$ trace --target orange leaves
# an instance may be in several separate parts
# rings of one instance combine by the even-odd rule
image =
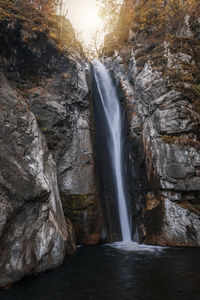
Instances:
[[[52,14],[54,11],[55,5],[55,1],[53,0],[31,0],[33,1],[29,1],[35,8],[39,10],[44,14]]]
[[[168,33],[172,34],[173,33],[180,29],[183,24],[185,16],[195,9],[199,4],[199,0],[170,0],[166,1],[162,0],[141,0],[138,4],[135,9],[135,21],[137,25],[141,31],[148,35],[152,32],[158,31],[156,32]]]

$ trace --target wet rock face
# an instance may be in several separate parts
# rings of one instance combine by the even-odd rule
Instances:
[[[72,231],[66,224],[62,208],[57,184],[56,167],[51,154],[48,149],[46,142],[37,124],[35,117],[29,110],[27,104],[9,85],[5,78],[1,73],[0,82],[0,104],[1,108],[0,117],[0,163],[1,167],[0,174],[0,249],[1,253],[0,266],[1,273],[0,278],[0,287],[6,285],[11,284],[26,275],[52,268],[62,263],[66,253],[72,253],[75,249]]]
[[[31,90],[29,96],[31,106],[31,110],[35,115],[39,125],[45,136],[49,147],[52,152],[57,165],[58,184],[64,210],[65,216],[71,220],[74,226],[78,244],[96,244],[101,238],[101,212],[99,206],[99,199],[96,181],[92,139],[92,120],[90,112],[89,91],[87,81],[87,76],[89,73],[90,65],[77,57],[71,59],[71,66],[66,69],[64,74],[54,76],[45,86]]]
[[[125,140],[127,171],[127,176],[130,180],[129,192],[133,201],[133,224],[137,224],[140,242],[154,244],[180,246],[200,246],[200,239],[199,235],[200,225],[199,195],[200,187],[199,158],[200,154],[198,129],[200,122],[200,118],[193,106],[183,93],[168,85],[170,78],[165,76],[159,69],[153,66],[150,55],[142,67],[137,61],[140,57],[141,45],[134,45],[132,49],[128,47],[117,52],[110,58],[106,58],[105,62],[114,78],[118,87],[121,100],[125,107],[128,123]],[[123,61],[123,56],[129,57],[128,64]],[[180,63],[180,56],[178,61],[173,61],[174,67]]]
[[[85,57],[81,49],[80,45],[75,39],[71,25],[67,23],[63,25],[70,27],[65,30],[71,35],[70,44],[61,52],[53,40],[46,36],[45,32],[40,33],[34,31],[28,32],[17,23],[10,21],[3,23],[3,29],[9,40],[5,42],[4,35],[0,36],[6,49],[0,49],[0,60],[2,63],[4,72],[14,87],[20,89],[20,93],[25,97],[30,104],[30,109],[35,116],[39,127],[46,139],[48,148],[51,152],[56,163],[56,169],[58,182],[58,186],[66,218],[70,218],[74,226],[78,243],[85,244],[97,243],[101,238],[101,213],[99,207],[99,198],[94,169],[94,164],[92,140],[92,118],[90,112],[89,89],[87,83],[90,71],[90,66]],[[12,43],[13,47],[7,52],[7,43]],[[67,47],[71,45],[70,50]]]
[[[165,207],[165,220],[163,229],[165,238],[167,243],[171,243],[176,244],[183,246],[188,246],[188,244],[191,246],[200,246],[200,234],[199,230],[200,226],[200,215],[189,211],[185,209],[179,205],[174,201],[173,202],[166,198],[164,203]]]
[[[75,243],[88,244],[97,244],[101,238],[102,226],[98,192],[95,179],[92,140],[92,119],[90,114],[89,91],[86,78],[89,73],[89,67],[78,43],[76,49],[61,51],[45,32],[26,31],[20,27],[20,23],[8,20],[3,24],[0,36],[1,43],[0,52],[0,146],[0,247],[1,254],[0,265],[0,287],[11,284],[26,275],[50,269],[62,263],[66,254],[72,254],[76,249]]]

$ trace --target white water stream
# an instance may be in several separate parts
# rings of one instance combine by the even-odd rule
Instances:
[[[104,117],[107,123],[107,127],[110,132],[106,134],[111,138],[107,141],[109,160],[110,158],[114,178],[115,188],[118,204],[120,223],[123,242],[115,242],[107,245],[122,250],[131,252],[138,251],[145,251],[156,252],[160,250],[162,251],[165,248],[154,246],[142,245],[132,241],[131,235],[131,231],[129,222],[128,213],[126,202],[124,185],[123,178],[123,165],[122,157],[123,159],[122,134],[122,124],[120,106],[119,100],[117,94],[116,89],[107,69],[105,67],[101,62],[95,59],[93,62],[93,67],[95,79],[97,85],[98,91],[100,98],[100,103],[97,105],[101,105]]]
[[[128,214],[125,196],[122,172],[122,132],[121,116],[120,105],[114,85],[108,72],[104,65],[97,60],[93,60],[93,65],[95,77],[100,97],[101,102],[110,133],[110,138],[108,147],[110,159],[112,164],[116,192],[118,204],[121,230],[122,234],[123,242],[131,242],[131,232],[128,218]]]

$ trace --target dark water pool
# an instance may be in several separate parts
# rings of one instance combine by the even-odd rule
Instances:
[[[66,259],[65,263],[58,269],[24,280],[14,285],[12,289],[8,291],[0,291],[0,300],[108,300],[200,300],[200,249],[177,249],[169,248],[162,252],[154,253],[131,253],[125,252],[105,246],[80,248],[75,256]]]

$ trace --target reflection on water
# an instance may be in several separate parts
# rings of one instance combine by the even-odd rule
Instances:
[[[200,249],[179,249],[167,248],[162,251],[127,252],[106,246],[100,246],[98,247],[79,248],[78,253],[74,256],[66,259],[64,265],[57,269],[22,281],[14,286],[10,291],[0,291],[0,300],[103,300],[200,300]]]

